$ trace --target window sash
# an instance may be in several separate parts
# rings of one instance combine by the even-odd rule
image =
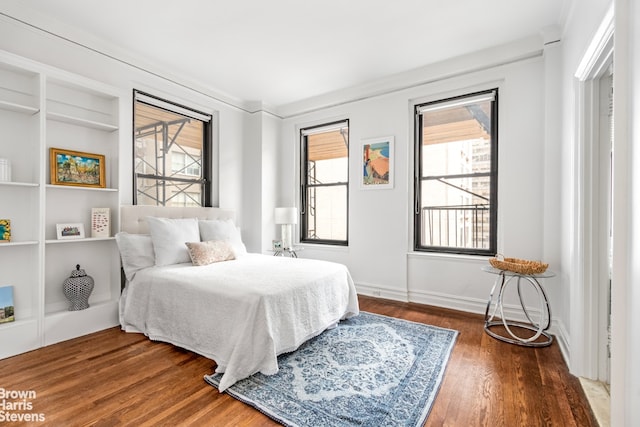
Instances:
[[[307,128],[300,129],[300,141],[301,146],[300,155],[301,164],[300,173],[300,201],[301,205],[300,214],[300,241],[308,243],[347,246],[348,240],[349,218],[348,213],[349,185],[349,181],[336,181],[316,183],[311,183],[309,177],[311,163],[308,158],[309,148],[309,136],[316,135],[327,132],[346,131],[347,135],[346,141],[347,145],[346,162],[347,171],[346,176],[348,177],[348,163],[349,154],[348,139],[349,120],[343,120]],[[346,237],[342,239],[318,238],[309,236],[309,223],[311,219],[311,211],[318,212],[310,206],[309,191],[315,189],[331,188],[329,187],[344,187],[346,195],[345,216],[346,220],[344,233]]]
[[[212,116],[153,96],[134,89],[133,103],[134,111],[133,148],[133,187],[133,204],[138,204],[138,200],[154,201],[156,205],[167,205],[178,195],[195,185],[200,192],[199,206],[211,206],[212,148],[212,134],[211,130]],[[151,107],[185,118],[173,121],[166,116],[165,121],[152,122],[141,126],[135,122],[138,118],[138,105],[148,105],[147,109],[151,111]],[[195,120],[203,125],[196,125],[198,132],[194,134],[193,125],[190,131],[195,143],[198,144],[197,149],[190,150],[176,136],[182,131],[183,121],[190,119]],[[148,153],[143,155],[137,153],[139,140],[152,144],[153,156],[158,156],[158,150],[166,156],[170,150],[166,147],[178,147],[158,164],[156,160],[150,164]],[[173,166],[177,163],[184,163],[182,171],[176,172]],[[185,172],[192,172],[199,169],[200,173],[196,176]],[[200,148],[197,135],[202,131]],[[174,135],[169,133],[175,130],[175,126],[180,126]],[[182,157],[174,160],[173,155]],[[175,191],[169,192],[170,187]]]
[[[415,131],[415,147],[414,196],[415,200],[414,219],[414,250],[479,255],[495,255],[497,248],[497,129],[497,89],[492,90],[466,95],[416,106]],[[458,107],[467,106],[486,101],[491,101],[490,154],[490,167],[488,172],[459,173],[423,176],[423,155],[424,115],[430,112]],[[487,204],[477,203],[472,203],[467,206],[461,206],[451,203],[440,206],[423,206],[423,183],[446,180],[465,179],[477,179],[489,176],[490,182]],[[470,220],[472,225],[472,232],[477,232],[478,228],[489,227],[488,236],[485,249],[484,237],[480,236],[472,241],[479,242],[479,247],[471,247],[457,241],[455,245],[448,244],[442,244],[442,240],[435,239],[427,240],[427,233],[437,230],[443,232],[440,227],[436,228],[424,221],[435,221],[435,214],[441,215],[446,212],[448,216],[452,213],[459,215],[452,220],[444,220],[440,216],[441,225],[446,226],[453,237],[460,238],[456,233],[455,226]],[[461,189],[471,195],[473,189]],[[430,217],[424,209],[433,209]],[[468,227],[461,227],[459,231],[466,232]],[[453,184],[442,181],[447,185]],[[425,241],[421,240],[424,234]]]

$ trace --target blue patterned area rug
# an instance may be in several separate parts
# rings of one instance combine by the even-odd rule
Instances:
[[[225,391],[235,398],[252,406],[285,426],[373,426],[421,426],[427,418],[442,381],[445,369],[458,332],[451,330],[369,313],[361,312],[359,316],[341,322],[336,328],[328,330],[307,342],[295,351],[278,357],[279,373],[268,376],[259,373],[238,382]],[[220,374],[206,375],[204,380],[216,388],[219,383]]]

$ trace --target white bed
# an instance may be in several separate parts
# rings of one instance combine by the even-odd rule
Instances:
[[[357,315],[359,311],[356,291],[348,269],[340,264],[316,260],[276,257],[258,254],[243,254],[232,260],[201,266],[185,263],[136,268],[135,274],[128,274],[129,279],[120,300],[120,317],[122,329],[129,332],[142,332],[152,339],[171,343],[210,358],[217,362],[216,372],[224,372],[219,388],[221,392],[237,381],[258,372],[273,374],[277,372],[277,355],[293,350],[310,338],[333,326],[342,319]],[[149,232],[146,217],[151,216],[169,218],[198,218],[202,220],[233,220],[233,212],[214,208],[172,208],[123,206],[121,210],[122,231],[132,234],[144,234]]]

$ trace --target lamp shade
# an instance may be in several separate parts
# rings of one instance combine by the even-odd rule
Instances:
[[[297,207],[276,207],[275,210],[275,224],[297,224]]]

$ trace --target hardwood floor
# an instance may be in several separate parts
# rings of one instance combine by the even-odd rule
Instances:
[[[154,342],[139,334],[129,334],[112,327],[103,331],[0,361],[0,391],[35,391],[35,396],[4,400],[23,402],[23,409],[3,408],[0,394],[0,411],[18,414],[30,413],[43,415],[46,421],[37,423],[12,422],[0,424],[9,426],[32,425],[57,426],[177,426],[188,425],[211,426],[275,426],[279,425],[259,412],[212,388],[204,382],[203,375],[212,372],[213,364],[210,360],[167,344]],[[526,348],[500,342],[484,334],[481,316],[411,303],[403,303],[364,297],[359,297],[362,310],[458,330],[460,334],[451,356],[441,388],[425,426],[597,426],[577,378],[570,375],[556,343],[546,348]]]

